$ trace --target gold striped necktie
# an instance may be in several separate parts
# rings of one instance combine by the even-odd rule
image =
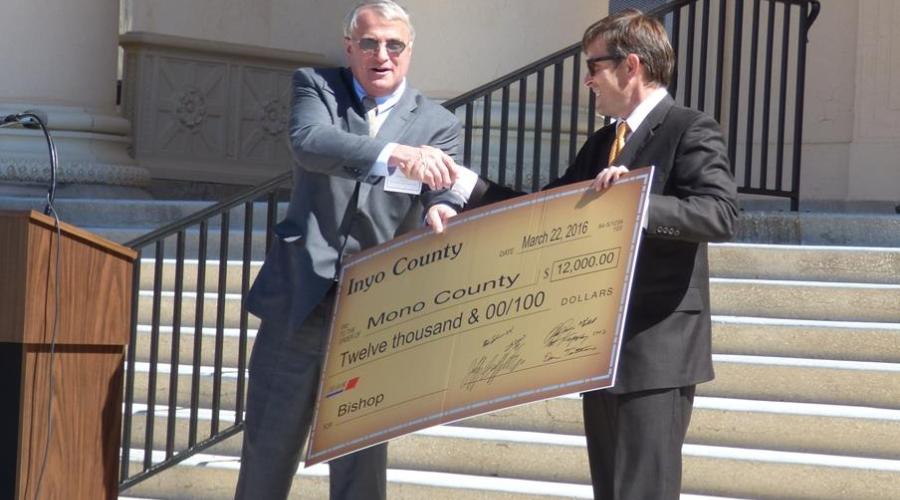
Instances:
[[[608,166],[612,166],[624,147],[626,135],[630,132],[628,124],[625,120],[620,120],[617,126],[614,143],[613,143],[609,153]]]
[[[374,98],[367,96],[361,101],[366,112],[366,120],[368,124],[369,132],[369,136],[373,137],[377,135],[378,127],[376,116],[377,116],[377,104]]]

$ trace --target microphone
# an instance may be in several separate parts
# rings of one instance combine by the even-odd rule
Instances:
[[[0,126],[18,124],[28,129],[41,129],[40,123],[43,123],[46,127],[48,123],[47,114],[39,110],[27,110],[20,113],[11,114],[4,117]]]
[[[28,129],[41,129],[48,147],[50,163],[50,181],[44,211],[45,215],[50,215],[55,212],[54,204],[57,180],[58,158],[56,149],[47,127],[48,120],[45,112],[38,110],[27,110],[20,113],[9,114],[0,121],[0,128],[17,124]]]

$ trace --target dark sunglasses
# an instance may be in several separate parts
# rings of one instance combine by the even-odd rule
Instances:
[[[373,55],[378,52],[381,45],[381,41],[371,38],[360,38],[355,41],[361,52],[367,55]],[[404,51],[407,46],[407,44],[399,40],[391,39],[384,42],[385,49],[390,56],[399,56]]]
[[[589,58],[585,61],[587,66],[588,71],[591,76],[593,76],[597,70],[594,64],[601,62],[610,60],[615,61],[620,61],[626,58],[621,55],[606,55],[604,56],[600,56]]]

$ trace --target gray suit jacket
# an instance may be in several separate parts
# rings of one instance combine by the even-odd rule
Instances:
[[[296,328],[330,288],[338,270],[339,251],[347,255],[389,240],[422,224],[423,210],[420,196],[383,191],[383,177],[368,177],[368,171],[385,145],[392,142],[413,146],[430,145],[441,149],[453,157],[457,153],[460,125],[454,115],[408,87],[375,137],[369,137],[365,113],[354,91],[352,75],[348,69],[323,69],[301,68],[294,73],[292,111],[289,130],[290,144],[295,157],[292,194],[286,217],[274,228],[277,236],[247,299],[248,311],[265,320],[282,322],[285,327]],[[353,197],[358,182],[359,196]],[[427,188],[421,197],[431,196]],[[292,243],[284,240],[299,236]]]

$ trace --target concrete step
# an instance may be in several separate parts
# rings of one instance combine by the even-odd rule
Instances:
[[[234,293],[225,293],[222,297],[224,306],[223,328],[240,328],[241,295]],[[209,292],[204,294],[203,311],[203,327],[217,327],[217,311],[219,300],[218,294]],[[184,292],[182,296],[181,319],[182,325],[194,326],[196,318],[196,306],[197,294],[193,292]],[[160,299],[160,325],[172,325],[175,311],[175,294],[171,292],[161,292]],[[139,296],[138,324],[152,324],[153,308],[153,291],[140,291]],[[259,319],[249,314],[248,321],[251,328],[259,328]]]
[[[858,322],[900,323],[900,285],[837,283],[711,278],[711,300],[712,310],[715,315]],[[236,328],[238,323],[241,298],[239,293],[229,292],[224,295],[226,302],[225,327]],[[143,290],[139,294],[139,323],[151,323],[152,292]],[[164,291],[161,295],[161,324],[171,324],[175,293]],[[204,326],[214,326],[217,295],[208,290],[205,295]],[[193,323],[195,293],[185,290],[183,297],[182,322],[188,324]],[[254,328],[259,325],[254,317],[251,322]]]
[[[563,498],[593,498],[590,485],[582,484],[549,483],[541,481],[398,469],[391,464],[387,472],[389,498],[399,500],[481,500],[547,500]],[[196,499],[213,500],[233,498],[239,464],[237,456],[218,453],[215,448],[206,453],[191,457],[171,469],[164,475],[156,475],[124,492],[130,497],[169,499]],[[328,466],[322,463],[307,469],[300,465],[289,499],[328,499]],[[132,452],[132,468],[138,468],[143,457],[142,452]],[[153,452],[154,461],[163,459],[163,453]],[[686,500],[708,500],[701,497],[682,496]],[[237,440],[241,436],[234,436],[231,440]]]
[[[729,356],[717,356],[717,380],[701,385],[689,442],[752,446],[765,442],[769,449],[820,452],[878,457],[900,457],[900,442],[887,438],[900,430],[900,394],[897,390],[899,365],[880,363],[857,363]],[[469,419],[459,424],[465,426],[475,425],[491,429],[522,430],[578,435],[582,433],[580,402],[570,397],[543,401]],[[234,368],[223,368],[220,405],[223,411],[235,409],[237,374]],[[210,408],[214,390],[214,368],[204,365],[200,371],[198,391],[201,408]],[[191,366],[182,366],[179,371],[176,404],[188,408],[193,388]],[[155,405],[164,406],[169,402],[170,365],[159,364]],[[146,403],[149,379],[147,363],[136,363],[135,403]],[[820,433],[825,429],[836,429],[833,433]]]
[[[864,407],[702,397],[696,399],[687,442],[691,444],[752,448],[873,458],[900,459],[900,441],[894,438],[900,434],[900,410],[893,410]],[[537,402],[470,418],[449,425],[459,427],[471,427],[502,431],[517,431],[574,436],[583,436],[583,426],[580,396],[572,395]],[[188,446],[190,408],[176,408],[173,424],[175,448]],[[169,411],[163,400],[154,409],[154,448],[165,448]],[[132,438],[133,446],[143,447],[147,405],[135,404]],[[200,408],[197,426],[199,439],[209,436],[211,409]],[[236,423],[235,413],[230,410],[219,410],[220,429]],[[239,447],[228,452],[239,453]]]
[[[827,281],[831,282],[900,284],[900,249],[869,247],[840,247],[746,244],[710,244],[710,276],[717,278],[737,278],[755,280],[759,279],[789,281]],[[165,282],[164,289],[171,290],[173,286],[175,267],[174,252],[167,247],[167,259],[163,261]],[[207,287],[215,285],[219,266],[216,253],[211,251],[207,263]],[[197,260],[189,259],[185,264],[186,290],[192,289],[197,271]],[[227,264],[229,275],[238,275],[242,264],[238,258],[241,253],[230,253],[232,259]],[[154,259],[144,258],[141,262],[141,277],[153,277]],[[252,277],[259,270],[262,260],[251,261]],[[211,233],[210,243],[218,243],[219,232]],[[150,282],[142,280],[142,286],[149,287]],[[239,240],[242,234],[239,230],[235,235]],[[257,235],[261,237],[264,233],[260,231]],[[229,286],[235,286],[230,279]]]
[[[478,485],[480,498],[491,498],[492,490],[511,481],[528,481],[531,488],[514,493],[583,498],[590,498],[587,460],[583,437],[522,432],[489,430],[443,426],[430,429],[392,441],[389,451],[389,468],[414,473],[430,473],[455,476],[457,487],[474,486],[473,477],[489,479]],[[684,446],[684,473],[683,492],[727,495],[731,497],[836,499],[855,498],[889,499],[900,487],[900,461],[766,450],[757,448],[739,448],[688,444]],[[194,468],[190,484],[203,489],[202,498],[227,497],[233,490],[238,464],[237,455],[227,452],[241,439],[238,435],[208,450],[209,455],[193,457],[181,466]],[[207,479],[196,476],[214,464],[232,472]],[[301,468],[298,480],[317,472],[321,479],[324,475],[324,467],[317,466],[307,470]],[[536,474],[542,476],[558,474],[572,479],[561,481],[547,481],[531,479]],[[558,485],[556,489],[540,491],[534,487],[547,483]],[[429,496],[414,498],[445,498],[437,492],[416,491]],[[140,485],[126,493],[140,496]],[[189,489],[176,490],[171,493],[184,495]],[[397,481],[396,473],[389,473],[390,482]],[[135,449],[133,456],[138,459],[143,454]],[[294,483],[298,493],[305,485]],[[173,479],[170,474],[165,484],[170,485]],[[465,492],[455,491],[455,499]],[[396,496],[407,498],[402,490]],[[561,486],[572,485],[565,491]]]
[[[737,354],[765,356],[900,363],[900,323],[852,322],[730,316],[713,316],[713,352],[720,354]]]
[[[710,275],[716,278],[793,281],[823,281],[847,283],[865,283],[900,284],[900,249],[845,247],[817,247],[780,245],[719,244],[710,246]],[[237,257],[242,256],[242,247],[235,247],[236,253],[230,252],[232,259],[227,262],[228,292],[239,292],[241,271],[243,264]],[[208,290],[217,285],[220,266],[216,251],[210,251],[206,269],[206,284]],[[198,265],[197,259],[187,259],[184,264],[184,290],[195,290]],[[141,285],[143,289],[152,289],[155,260],[145,257],[141,262]],[[175,258],[165,258],[163,262],[163,290],[174,290]],[[262,260],[252,260],[250,264],[250,278],[252,282],[262,264]],[[174,257],[174,250],[169,245],[165,254],[169,257]],[[217,249],[218,233],[212,234]],[[235,236],[240,239],[242,232]]]
[[[809,281],[763,280],[721,278],[710,278],[712,313],[719,315],[768,317],[798,319],[900,323],[900,284],[837,283]]]
[[[230,260],[225,263],[226,289],[227,293],[241,293],[242,285],[243,262],[239,260]],[[197,291],[199,261],[195,259],[186,259],[183,264],[183,280],[182,285],[184,291]],[[148,291],[153,289],[156,263],[155,259],[145,259],[140,260],[140,289]],[[221,265],[217,259],[210,259],[206,261],[204,286],[207,291],[217,290]],[[162,263],[162,276],[161,289],[165,291],[174,291],[176,274],[176,259],[164,259]],[[262,265],[262,260],[249,261],[249,277],[248,286],[253,283]]]
[[[216,392],[216,375],[214,366],[203,365],[198,371],[198,381],[196,386],[199,408],[211,408]],[[223,367],[219,391],[220,409],[232,411],[236,409],[238,373],[236,368]],[[192,399],[192,394],[195,389],[193,382],[193,370],[191,365],[180,365],[175,382],[177,386],[175,405],[190,408]],[[135,362],[134,394],[134,404],[145,404],[149,402],[149,390],[151,378],[150,369],[150,364],[145,362]],[[164,363],[157,364],[156,379],[155,401],[156,405],[165,405],[169,403],[171,382],[171,365]]]
[[[589,471],[583,437],[557,434],[549,434],[521,431],[509,431],[471,427],[439,427],[419,431],[391,441],[390,466],[396,468],[481,475],[490,475],[544,481],[590,483]],[[222,455],[240,456],[241,440],[229,439],[215,446],[215,452]],[[135,428],[132,449],[141,449],[144,445],[143,425]],[[164,449],[165,441],[163,434],[157,434],[154,444],[155,449]],[[186,428],[183,423],[177,439],[186,439]],[[156,425],[165,423],[161,418]],[[203,423],[207,429],[209,422]],[[500,462],[511,462],[505,465]]]
[[[726,243],[709,245],[710,276],[721,278],[731,278],[869,283],[900,284],[900,248],[852,247]]]
[[[136,227],[92,227],[84,228],[112,241],[124,244],[130,241],[143,236],[150,232],[144,228]],[[243,225],[232,222],[229,232],[228,248],[228,258],[237,260],[243,258]],[[198,251],[201,232],[198,225],[185,230],[185,259],[197,259],[199,255]],[[251,259],[262,261],[265,256],[265,227],[261,225],[254,228],[251,238]],[[219,254],[221,234],[219,230],[211,227],[207,231],[207,248],[206,255],[208,260],[219,259]],[[164,240],[163,252],[165,258],[174,258],[176,254],[177,237],[173,235]],[[151,258],[155,256],[155,245],[149,245],[140,249],[142,258]]]
[[[227,328],[222,331],[222,365],[233,368],[238,366],[240,349],[240,329]],[[181,329],[178,353],[179,364],[188,365],[193,364],[194,340],[194,329],[188,326]],[[200,364],[206,366],[214,365],[215,352],[216,328],[204,328],[201,340],[201,351]],[[147,325],[139,325],[136,347],[136,361],[149,362],[151,353],[151,327]],[[161,326],[158,337],[158,359],[170,364],[172,359],[173,330],[171,326]],[[249,357],[255,338],[257,329],[248,329],[246,340],[247,344],[245,353]]]
[[[830,404],[900,409],[900,364],[890,363],[866,362],[732,355],[714,355],[716,377],[714,381],[698,386],[698,396]],[[182,364],[179,369],[177,405],[189,405],[193,367]],[[224,366],[223,370],[222,393],[223,405],[232,404],[236,389],[237,373],[235,368]],[[200,368],[199,389],[203,401],[210,401],[214,388],[214,369],[208,365]],[[165,401],[168,397],[168,385],[170,365],[161,362],[158,366],[157,401]],[[149,367],[148,363],[136,363],[136,402],[143,402]]]
[[[165,450],[170,434],[173,441],[173,450],[181,450],[190,447],[190,425],[191,413],[189,407],[175,407],[171,431],[169,427],[169,407],[163,403],[154,406],[153,417],[153,425],[152,450]],[[148,441],[146,437],[149,407],[145,404],[135,403],[132,409],[132,429],[129,449],[133,451],[139,451],[144,449]],[[213,411],[207,407],[197,409],[196,430],[196,442],[202,442],[213,436],[212,429],[212,423]],[[215,445],[216,453],[239,456],[241,449],[241,439],[228,438],[221,443]],[[237,424],[236,411],[223,409],[218,412],[218,428],[220,432]]]
[[[900,409],[900,364],[892,363],[866,362],[717,354],[713,354],[716,378],[711,382],[698,386],[698,395],[703,396],[859,406]]]
[[[713,351],[718,354],[729,354],[851,361],[870,361],[900,364],[900,323],[877,323],[824,321],[722,316],[713,316]],[[239,347],[239,330],[235,328],[223,328],[223,365],[233,367],[237,366]],[[179,356],[182,364],[191,364],[193,357],[194,333],[193,322],[181,326]],[[138,328],[136,361],[150,361],[151,326],[142,323]],[[212,365],[216,328],[206,327],[203,331],[201,364]],[[158,352],[162,359],[171,359],[172,325],[160,325],[158,339]],[[251,351],[257,329],[249,328],[247,338],[247,355]]]
[[[85,228],[109,228],[114,227],[135,228],[148,232],[176,221],[183,220],[216,203],[211,201],[136,199],[57,198],[54,204],[62,221]],[[11,196],[0,196],[0,206],[5,210],[43,210],[45,198]],[[267,203],[255,202],[253,210],[254,225],[264,226],[267,216]],[[233,227],[242,227],[244,220],[244,210],[242,205],[232,209],[229,216]],[[283,216],[288,204],[282,201],[278,206],[277,213],[278,219]],[[210,220],[210,227],[217,227],[221,218],[215,217]]]
[[[683,490],[688,492],[725,494],[730,496],[759,495],[817,498],[890,498],[886,492],[896,492],[900,486],[900,461],[772,451],[759,449],[725,448],[716,446],[686,445],[683,450],[685,471]],[[399,467],[410,468],[418,464],[446,471],[505,477],[531,477],[536,474],[566,477],[566,482],[588,483],[589,479],[587,459],[583,437],[503,431],[490,431],[452,427],[436,427],[392,442],[391,447],[399,458],[390,460]],[[795,476],[796,470],[803,468],[805,474]],[[785,482],[793,483],[785,489]],[[770,485],[760,485],[768,480]]]
[[[793,452],[900,460],[900,440],[896,439],[900,430],[900,410],[855,406],[812,404],[788,402],[748,400],[729,398],[697,397],[687,440],[688,444],[743,448],[759,448],[776,451]]]
[[[715,380],[698,386],[698,395],[702,396],[777,401],[830,404],[895,409],[900,409],[900,364],[894,363],[868,362],[715,354],[714,359],[716,374]],[[232,409],[236,390],[237,369],[223,365],[222,388],[223,408]],[[179,366],[177,405],[189,405],[193,369],[188,363]],[[200,368],[199,389],[202,401],[211,401],[214,389],[214,368],[206,365]],[[135,402],[145,402],[149,367],[147,362],[135,362],[136,379]],[[157,380],[157,401],[167,401],[171,365],[159,362]]]
[[[709,397],[697,396],[687,439],[687,443],[751,448],[756,447],[775,450],[880,458],[900,459],[900,440],[894,439],[900,430],[900,410],[890,410],[866,407]],[[577,436],[583,435],[583,421],[580,397],[573,395],[537,402],[471,418],[449,425],[482,427],[487,429],[514,430],[572,435]]]
[[[753,203],[741,200],[749,209],[742,211],[737,221],[735,241],[766,244],[824,245],[888,247],[900,248],[900,219],[891,214],[871,213],[822,213],[771,211],[753,209]],[[127,241],[164,225],[184,218],[210,205],[208,201],[145,200],[121,199],[57,198],[56,204],[63,221],[85,228],[139,228],[133,232],[116,234],[114,241]],[[45,202],[43,197],[0,196],[0,207],[6,210],[42,210]],[[254,213],[255,222],[266,213],[264,204],[256,203]],[[474,148],[474,168],[479,169],[478,160],[479,148]],[[283,216],[286,204],[282,202],[279,206],[277,220]],[[238,209],[232,216],[233,222],[243,220]],[[489,170],[496,177],[496,163],[492,163]],[[530,187],[531,172],[527,168],[525,173]],[[218,221],[212,220],[213,227]],[[513,178],[508,172],[508,180]]]
[[[798,245],[843,246],[856,246],[900,248],[900,218],[892,213],[835,213],[826,211],[800,212],[754,210],[743,210],[737,221],[734,241],[750,243]]]
[[[820,500],[864,499],[881,500],[895,499],[900,487],[900,461],[892,460],[871,459],[753,449],[685,445],[683,449],[684,461],[683,485],[686,490],[714,495],[718,494],[750,498],[782,498]]]
[[[103,199],[81,198],[64,198],[56,197],[54,204],[61,220],[80,227],[129,227],[127,226],[153,229],[174,221],[188,217],[197,212],[212,205],[210,201],[168,200],[160,201],[148,199]],[[0,196],[0,205],[6,210],[42,210],[46,201],[44,198],[15,196]]]
[[[900,445],[895,438],[900,427],[900,411],[855,407],[709,398],[697,398],[687,443],[693,445],[754,449],[835,456],[900,460]],[[426,467],[430,470],[489,474],[498,457],[495,448],[476,449],[501,435],[522,445],[515,455],[531,456],[534,464],[521,464],[519,473],[523,478],[556,481],[584,481],[588,470],[580,453],[567,455],[565,447],[584,442],[578,397],[565,397],[543,402],[561,412],[571,412],[578,425],[574,432],[544,432],[528,428],[535,426],[525,420],[526,416],[533,417],[534,411],[520,410],[539,403],[464,420],[440,429],[425,430],[394,442],[397,446],[395,467]],[[454,451],[455,444],[440,446],[428,442],[436,434],[461,438],[463,448],[453,455],[456,461],[465,462],[475,457],[487,457],[479,466],[441,463],[447,459],[429,455]],[[183,408],[175,411],[173,442],[176,450],[188,446],[189,409]],[[160,406],[155,409],[153,448],[165,449],[167,439],[168,407]],[[135,405],[131,449],[143,449],[145,441],[146,407]],[[198,441],[210,436],[211,411],[200,410],[197,425]],[[229,440],[216,448],[218,453],[236,456],[240,455],[240,440]],[[220,411],[220,428],[230,427],[235,421],[234,412]]]

